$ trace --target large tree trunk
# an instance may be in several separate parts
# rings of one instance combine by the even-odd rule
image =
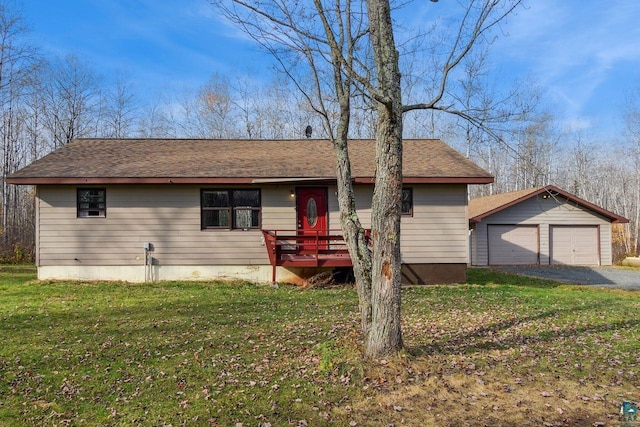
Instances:
[[[372,233],[373,243],[371,303],[372,307],[372,318],[371,329],[365,341],[365,354],[370,357],[377,358],[399,352],[403,345],[401,329],[401,290],[400,213],[402,186],[402,110],[399,64],[392,29],[391,12],[389,2],[382,0],[367,0],[368,13],[377,77],[377,90],[376,94],[378,118],[376,136],[376,180],[372,204]]]

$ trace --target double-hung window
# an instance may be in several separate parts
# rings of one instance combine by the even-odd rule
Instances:
[[[201,192],[201,229],[249,229],[260,228],[261,200],[260,190],[246,189],[203,189]]]
[[[77,191],[77,218],[98,217],[106,217],[106,188],[79,188]]]
[[[401,214],[404,215],[409,216],[413,215],[413,188],[402,188]]]

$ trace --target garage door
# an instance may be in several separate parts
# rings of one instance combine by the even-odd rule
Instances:
[[[599,251],[598,226],[550,226],[551,264],[584,265],[599,265]]]
[[[539,246],[538,241],[538,226],[499,225],[488,225],[488,237],[489,265],[537,264],[539,262],[538,251]]]

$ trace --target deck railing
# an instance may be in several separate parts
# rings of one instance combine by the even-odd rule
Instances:
[[[272,281],[276,282],[276,266],[301,267],[336,267],[340,266],[348,267],[353,265],[341,230],[317,230],[311,231],[289,230],[263,230],[263,235],[270,262],[273,268]]]

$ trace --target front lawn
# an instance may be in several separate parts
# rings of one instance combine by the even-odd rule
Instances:
[[[403,292],[404,337],[407,350],[401,356],[381,361],[361,361],[357,296],[353,289],[303,289],[286,286],[276,288],[248,283],[199,282],[146,284],[37,282],[32,267],[6,266],[0,269],[0,425],[182,425],[225,426],[342,425],[347,426],[410,425],[417,426],[610,425],[617,425],[621,401],[640,402],[640,323],[640,293],[596,289],[523,278],[482,269],[470,270],[468,285],[405,288]]]

